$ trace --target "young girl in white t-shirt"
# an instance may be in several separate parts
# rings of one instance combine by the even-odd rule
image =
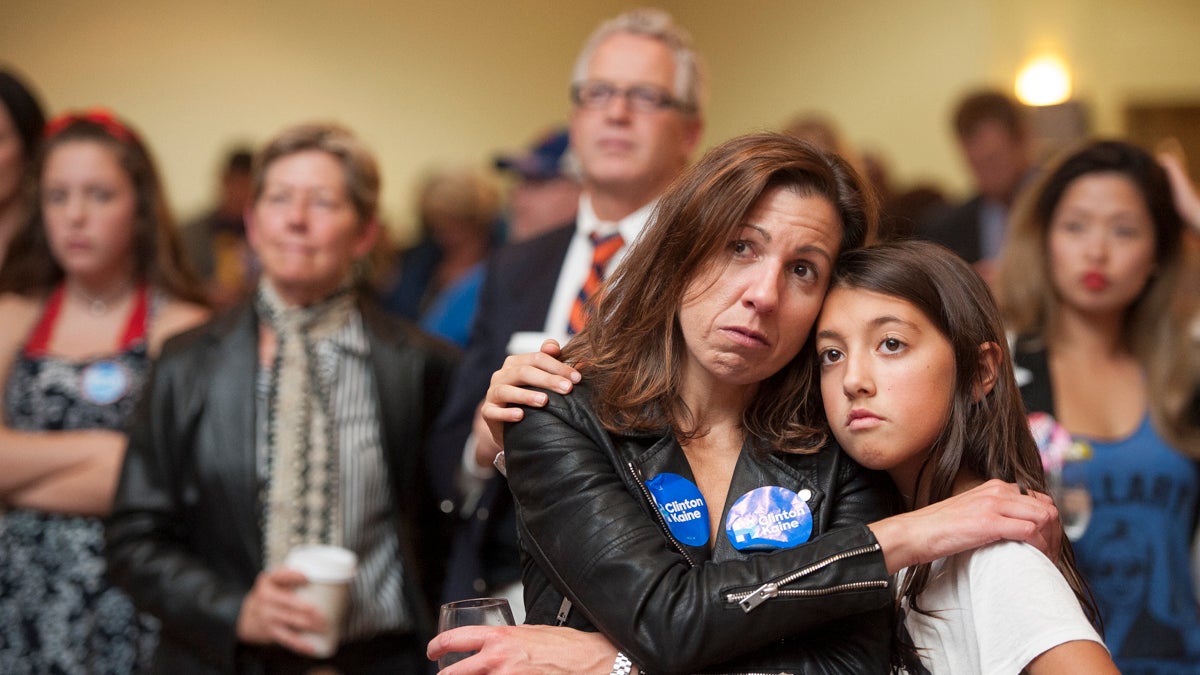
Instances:
[[[889,472],[908,510],[928,506],[993,478],[1017,483],[1028,489],[1046,492],[1041,462],[1020,398],[1000,316],[986,285],[968,266],[943,247],[924,242],[903,242],[848,252],[839,257],[815,335],[824,405],[832,433],[847,453],[864,466]],[[899,608],[903,618],[899,659],[910,673],[1095,673],[1118,672],[1091,621],[1097,614],[1065,540],[1057,564],[1026,543],[1002,542],[903,570],[898,581]]]

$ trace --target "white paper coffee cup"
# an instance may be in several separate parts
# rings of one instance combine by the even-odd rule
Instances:
[[[327,630],[321,633],[306,633],[305,637],[315,649],[318,657],[325,658],[333,655],[337,650],[346,616],[350,586],[357,572],[357,557],[355,553],[345,548],[323,545],[303,545],[292,548],[285,559],[284,566],[299,571],[308,578],[309,583],[296,589],[297,596],[315,606],[326,619]]]
[[[530,353],[539,351],[544,341],[548,339],[556,339],[561,346],[565,346],[569,340],[569,336],[545,332],[529,331],[518,331],[511,335],[505,349],[509,355]]]

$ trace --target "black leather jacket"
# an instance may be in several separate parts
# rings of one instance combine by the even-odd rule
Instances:
[[[238,643],[235,624],[243,601],[263,566],[256,469],[254,380],[258,361],[258,323],[252,304],[248,303],[166,342],[130,434],[130,441],[107,529],[107,555],[110,575],[136,602],[162,620],[162,636],[155,657],[155,672],[176,675],[262,672],[264,650]],[[385,315],[370,302],[359,302],[379,404],[381,441],[388,470],[405,579],[402,594],[415,617],[420,640],[433,636],[432,601],[436,596],[445,555],[444,532],[419,449],[439,406],[457,355],[452,348],[421,333],[416,327]]]
[[[508,479],[517,504],[519,531],[523,546],[525,595],[529,623],[558,624],[602,632],[645,671],[655,673],[720,672],[887,673],[892,632],[893,593],[880,547],[865,524],[891,514],[895,494],[885,475],[863,470],[834,445],[806,455],[743,451],[735,470],[721,522],[732,502],[753,488],[774,485],[808,493],[814,528],[811,540],[792,549],[748,555],[737,552],[723,534],[711,548],[686,546],[673,537],[651,499],[644,481],[666,471],[695,480],[679,445],[672,435],[611,435],[604,431],[587,401],[589,388],[581,384],[571,396],[550,394],[546,408],[525,410],[524,420],[507,428],[505,440]]]

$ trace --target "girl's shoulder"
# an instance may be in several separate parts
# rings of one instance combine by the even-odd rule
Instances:
[[[1033,545],[1023,542],[1001,540],[959,555],[959,561],[969,572],[971,577],[977,581],[984,580],[989,585],[1003,581],[1007,584],[1023,583],[1027,585],[1035,579],[1045,578],[1066,583],[1061,573],[1050,559]]]
[[[155,313],[150,324],[148,339],[151,354],[156,355],[165,340],[176,334],[202,324],[211,317],[211,311],[202,305],[177,299],[163,294],[156,304]]]
[[[0,294],[0,311],[6,319],[5,324],[9,323],[9,319],[32,316],[36,318],[45,303],[45,294],[29,295],[9,292]]]
[[[41,315],[44,299],[38,296],[30,296],[12,293],[0,294],[0,317],[5,317],[0,324],[0,381],[6,380],[9,368]]]
[[[5,319],[0,324],[0,340],[6,342],[23,339],[27,335],[41,315],[45,304],[45,294],[31,295],[12,293],[0,294],[0,315]]]

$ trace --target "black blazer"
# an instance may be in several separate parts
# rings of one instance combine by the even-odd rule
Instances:
[[[507,354],[507,345],[512,333],[520,331],[540,331],[544,329],[546,317],[566,254],[575,230],[575,224],[571,223],[538,237],[503,247],[489,259],[480,293],[479,303],[469,342],[463,356],[462,366],[455,373],[446,405],[437,418],[429,444],[430,460],[439,497],[457,503],[454,479],[461,461],[463,447],[470,432],[476,408],[486,395],[492,373],[501,366]]]
[[[471,428],[476,408],[486,395],[492,373],[502,365],[510,336],[516,331],[542,331],[563,263],[576,228],[573,222],[539,237],[504,247],[495,253],[488,263],[469,344],[450,389],[450,398],[436,422],[427,450],[438,496],[446,511],[456,514],[461,510],[461,499],[454,482],[461,466],[463,448]],[[442,598],[447,601],[474,597],[520,579],[519,551],[511,496],[504,478],[497,476],[488,481],[472,515],[459,524],[452,546]]]
[[[133,428],[107,531],[106,547],[110,576],[133,598],[138,607],[159,617],[163,627],[154,670],[171,674],[262,671],[257,649],[237,643],[236,622],[241,604],[263,566],[255,440],[255,376],[258,358],[258,320],[252,304],[246,303],[208,323],[168,340],[156,365]],[[381,418],[381,440],[389,473],[405,577],[404,598],[416,616],[420,636],[434,634],[431,607],[444,563],[440,512],[429,493],[427,472],[420,449],[442,400],[457,356],[455,350],[361,300],[359,306],[368,338]]]
[[[943,213],[935,219],[922,225],[916,232],[917,237],[941,244],[949,248],[970,264],[982,260],[981,225],[980,220],[985,198],[978,194],[969,200]]]

